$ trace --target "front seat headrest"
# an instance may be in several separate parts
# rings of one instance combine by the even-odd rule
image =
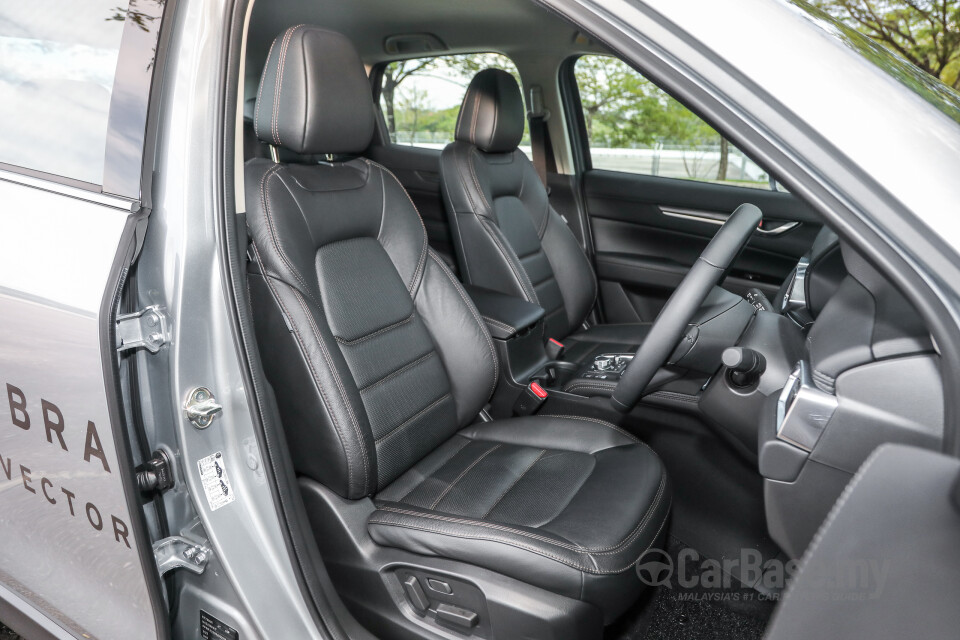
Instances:
[[[473,144],[482,151],[490,153],[499,153],[513,151],[520,143],[524,129],[525,113],[520,88],[512,75],[500,69],[487,69],[478,73],[471,82],[467,90],[460,112],[455,131],[456,140]]]
[[[260,82],[254,117],[257,137],[263,142],[305,155],[336,154],[359,154],[368,147],[374,131],[374,108],[370,84],[360,57],[350,41],[341,34],[310,25],[299,25],[288,29],[275,39],[270,49]]]

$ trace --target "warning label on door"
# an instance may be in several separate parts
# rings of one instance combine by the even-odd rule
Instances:
[[[202,640],[239,640],[239,635],[238,631],[201,609],[200,612],[200,630]]]
[[[198,461],[199,470],[203,487],[210,509],[214,511],[233,502],[235,498],[228,476],[222,452],[217,452]]]

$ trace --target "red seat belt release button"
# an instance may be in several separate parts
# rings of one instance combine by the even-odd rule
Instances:
[[[549,394],[538,382],[531,382],[521,393],[518,397],[514,405],[513,410],[514,415],[519,416],[525,416],[535,414],[547,399]]]
[[[553,338],[549,338],[546,343],[545,347],[547,356],[549,360],[558,360],[562,355],[565,349],[564,344]]]

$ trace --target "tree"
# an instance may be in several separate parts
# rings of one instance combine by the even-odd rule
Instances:
[[[728,162],[729,146],[723,138],[697,116],[622,61],[612,57],[591,55],[580,58],[574,68],[580,95],[588,137],[592,142],[617,147],[630,147],[637,144],[650,145],[656,143],[680,144],[696,147],[720,143],[719,181],[725,179]],[[689,177],[701,177],[704,154],[698,151],[690,157],[684,154],[683,163]]]
[[[429,109],[428,98],[425,91],[420,87],[413,85],[403,91],[400,95],[400,105],[403,110],[405,129],[409,132],[411,144],[415,142],[415,135],[418,129],[421,113]]]
[[[717,177],[715,178],[719,181],[724,181],[727,179],[727,175],[729,162],[729,143],[722,135],[720,138],[720,159],[718,165]]]
[[[399,85],[411,77],[421,77],[440,76],[445,80],[453,81],[465,87],[476,73],[489,67],[504,68],[513,74],[519,84],[519,76],[512,64],[502,54],[466,54],[397,61],[387,65],[384,71],[381,93],[388,129],[391,135],[396,135],[396,101]]]
[[[815,5],[834,17],[900,55],[922,70],[956,89],[960,89],[960,10],[959,0],[817,0]]]
[[[426,58],[428,59],[406,60],[400,61],[389,64],[384,71],[381,93],[385,107],[388,130],[391,135],[396,134],[395,107],[395,96],[397,88],[403,81],[413,75],[423,71],[435,64],[436,58]]]

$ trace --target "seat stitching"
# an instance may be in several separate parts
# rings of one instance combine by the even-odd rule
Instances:
[[[488,330],[482,320],[474,304],[467,296],[464,289],[444,263],[438,257],[432,249],[429,252],[432,259],[437,263],[441,270],[448,278],[477,323],[481,334],[484,338],[490,351],[493,362],[494,374],[490,392],[487,397],[492,396],[499,378],[499,362],[493,342]]]
[[[485,217],[479,216],[482,224],[487,231],[489,236],[493,239],[501,253],[510,267],[528,300],[529,301],[539,304],[539,302],[532,284],[528,284],[528,277],[523,269],[522,265],[517,265],[514,260],[497,235],[496,231],[491,231],[489,227],[494,226]]]
[[[406,372],[427,360],[435,355],[434,350],[429,352],[391,372],[359,389],[361,393],[368,391]]]
[[[635,565],[636,561],[644,555],[659,535],[665,525],[669,511],[669,504],[662,521],[656,533],[648,544],[637,557],[624,566],[615,569],[603,570],[596,567],[591,568],[571,559],[566,559],[544,550],[515,541],[509,540],[499,537],[463,534],[441,530],[436,528],[411,524],[392,522],[373,516],[367,521],[371,524],[378,524],[416,530],[463,539],[472,539],[485,540],[504,544],[529,551],[536,554],[553,559],[561,563],[591,574],[600,575],[607,575],[620,573]],[[556,545],[555,541],[546,540],[546,541]]]
[[[260,188],[261,198],[271,238],[277,253],[283,262],[304,288],[304,292],[313,302],[322,308],[322,305],[313,296],[304,278],[294,266],[287,256],[281,245],[278,234],[276,230],[274,218],[269,204],[269,200],[266,193],[267,183],[270,177],[277,175],[280,170],[285,165],[277,164],[265,173],[261,180]],[[291,193],[288,187],[283,183],[288,193]],[[266,269],[266,264],[261,263]]]
[[[543,541],[556,546],[588,554],[603,555],[610,555],[616,553],[622,547],[636,538],[646,525],[649,518],[662,501],[666,484],[666,474],[661,472],[660,482],[655,498],[636,527],[621,540],[612,546],[595,548],[585,547],[572,542],[563,543],[556,540],[511,527],[469,518],[445,516],[437,513],[416,512],[393,507],[380,507],[381,510],[454,523],[472,525],[499,530]],[[436,503],[429,508],[434,510]]]
[[[541,241],[545,235],[546,230],[549,222],[550,216],[550,209],[549,194],[545,200],[545,214],[539,230],[538,231],[538,237]]]
[[[331,407],[323,386],[320,381],[312,361],[307,354],[305,342],[296,324],[291,319],[290,324],[299,345],[305,361],[308,367],[322,402],[332,422],[341,445],[347,468],[348,486],[353,484],[354,472],[352,459],[348,454],[339,420]],[[282,310],[285,317],[290,319],[291,315],[272,283],[273,278],[265,274],[264,279],[274,298]],[[251,243],[257,260],[262,264],[258,249],[255,243]],[[292,291],[296,291],[295,287],[291,287]]]
[[[459,437],[464,442],[455,450],[432,472],[416,484],[399,499],[398,502],[402,502],[427,480],[433,477],[441,469],[447,464],[468,445],[474,441],[461,436]]]
[[[416,215],[417,218],[420,223],[423,234],[423,244],[418,264],[414,272],[410,283],[407,290],[412,294],[419,284],[425,264],[428,247],[428,237],[425,225],[418,209],[407,191],[393,172],[382,165],[366,158],[363,158],[368,165],[375,166],[392,177],[407,198]]]
[[[499,90],[495,84],[493,99],[493,108],[494,118],[489,141],[491,145],[494,145],[496,141],[496,137],[499,114]]]
[[[489,236],[494,242],[507,263],[521,288],[524,296],[528,301],[538,302],[535,292],[531,293],[525,283],[523,274],[518,269],[509,253],[495,233],[489,230],[490,216],[480,212],[471,192],[469,185],[461,169],[464,163],[459,162],[457,172],[457,176],[473,210],[472,213],[477,216]],[[473,148],[469,148],[465,151],[467,165],[473,175],[473,182],[484,205],[492,216],[493,211],[480,188],[473,165]]]
[[[261,82],[258,87],[257,98],[255,109],[254,125],[255,133],[259,139],[260,136],[259,131],[259,113],[261,105],[263,88],[265,83]],[[270,47],[266,60],[269,61],[275,46],[278,38],[275,38]]]
[[[513,327],[505,323],[489,317],[489,316],[482,315],[483,320],[492,325],[499,328],[504,329],[510,332],[516,332],[517,330]]]
[[[430,527],[392,522],[373,517],[368,520],[368,524],[377,524],[415,530],[464,539],[484,540],[504,544],[528,551],[554,560],[579,570],[591,573],[600,573],[599,571],[581,565],[574,561],[557,556],[541,549],[514,541],[506,540],[502,538],[489,536],[461,534],[444,531]]]
[[[280,145],[279,130],[279,106],[283,83],[283,74],[285,66],[286,56],[293,35],[297,30],[306,25],[300,24],[287,30],[281,50],[279,61],[279,69],[276,82],[275,98],[273,106],[273,126],[275,144]]]
[[[471,140],[475,145],[476,135],[476,129],[478,117],[480,96],[480,92],[478,90],[475,94],[473,111],[472,113],[471,136]]]
[[[438,406],[444,401],[452,396],[447,392],[440,396],[395,427],[391,429],[386,433],[376,439],[375,443],[378,448],[380,444],[414,422],[418,419]]]
[[[543,457],[548,452],[544,448],[540,453],[520,475],[504,490],[493,504],[480,518],[485,520],[489,515],[500,503],[506,496],[520,481]]]
[[[578,416],[561,415],[555,414],[543,414],[546,416],[577,420],[596,423],[616,431],[627,437],[635,443],[643,445],[645,447],[655,454],[651,448],[645,443],[639,440],[637,437],[621,428],[611,423],[593,418]]]
[[[582,547],[572,542],[560,542],[555,539],[514,528],[509,526],[480,521],[475,519],[461,518],[455,518],[434,513],[412,511],[395,507],[383,506],[381,510],[390,512],[459,524],[474,525],[507,532],[550,543],[570,550],[583,551]]]
[[[582,565],[573,560],[565,559],[538,548],[514,541],[506,540],[502,538],[489,536],[461,534],[450,532],[446,532],[432,528],[407,524],[400,524],[372,518],[368,521],[372,524],[380,524],[444,535],[464,539],[484,540],[504,544],[528,551],[554,560],[566,565],[585,572],[598,574],[603,572]]]
[[[371,479],[370,466],[365,444],[366,441],[362,433],[351,403],[347,395],[339,373],[332,361],[327,348],[320,335],[318,327],[298,290],[294,290],[299,303],[305,314],[320,348],[325,361],[333,377],[357,437],[364,465],[365,478],[364,485],[365,492],[367,479]]]
[[[464,277],[465,281],[471,281],[469,266],[469,261],[466,248],[463,244],[459,221],[457,217],[459,214],[457,210],[456,204],[450,194],[450,184],[451,180],[444,179],[443,175],[446,171],[443,164],[443,158],[441,158],[441,183],[451,210],[450,222],[456,232],[455,247],[459,247],[462,257],[462,262],[464,269]],[[455,148],[450,155],[456,156]]]
[[[462,99],[455,125],[455,137],[460,138],[458,137],[463,134],[460,130],[462,122],[464,111],[464,107],[469,96],[469,92],[465,92],[463,99]]]
[[[351,346],[368,340],[398,328],[412,321],[416,314],[412,312],[407,317],[391,324],[359,337],[352,339],[346,339],[335,335],[334,337],[338,343],[347,346]]]
[[[474,162],[473,149],[469,149],[467,153],[467,162],[472,178],[474,184],[484,204],[492,216],[495,212],[491,204],[487,199],[480,185],[476,172]]]
[[[490,454],[501,447],[501,444],[498,444],[489,449],[479,456],[455,478],[453,482],[437,497],[431,505],[429,509],[435,509],[438,504],[445,498],[456,485],[461,480],[477,465]]]
[[[524,191],[525,183],[526,171],[521,171],[521,183],[519,191],[517,197],[518,199],[522,199],[523,189]],[[513,152],[518,154],[519,150],[518,149]]]

